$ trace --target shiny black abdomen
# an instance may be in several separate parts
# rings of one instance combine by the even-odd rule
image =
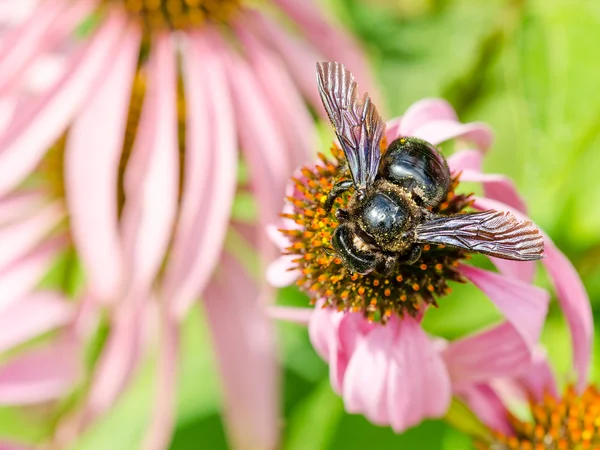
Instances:
[[[397,197],[393,192],[374,191],[365,198],[356,212],[359,218],[359,222],[362,230],[377,242],[383,244],[393,242],[405,231],[407,224],[410,220],[410,212],[406,204],[402,199]]]
[[[389,181],[411,192],[415,201],[425,206],[436,206],[442,202],[448,191],[451,179],[449,168],[445,159],[434,146],[423,140],[416,138],[409,137],[394,140],[388,147],[380,163],[379,172],[379,177]]]

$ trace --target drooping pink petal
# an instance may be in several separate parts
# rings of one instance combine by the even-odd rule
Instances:
[[[0,0],[0,32],[3,33],[8,33],[31,17],[35,11],[37,5],[40,0],[22,0],[16,3],[12,0]],[[0,38],[4,36],[1,33]]]
[[[59,398],[72,390],[81,374],[79,353],[73,342],[65,341],[59,341],[58,343],[39,349],[31,350],[10,360],[0,367],[0,405],[20,405],[40,403]]]
[[[578,379],[577,385],[580,391],[585,388],[590,363],[593,341],[593,318],[588,296],[581,279],[572,264],[547,236],[544,240],[546,258],[542,261],[550,276],[557,294],[557,297],[570,329],[572,341],[574,366]]]
[[[451,400],[451,391],[450,380],[443,362],[439,354],[416,320],[411,318],[404,318],[400,323],[398,333],[390,350],[392,360],[389,368],[387,389],[388,399],[388,410],[392,427],[397,433],[421,422],[424,418],[442,417],[447,411]]]
[[[532,363],[527,372],[518,378],[518,382],[525,390],[530,397],[535,401],[543,401],[544,395],[548,394],[558,399],[559,397],[556,381],[545,352],[542,348],[538,347],[534,353]]]
[[[386,140],[388,145],[394,140],[400,136],[400,129],[402,122],[402,117],[397,117],[388,121],[387,120],[385,134]]]
[[[2,250],[0,253],[0,270],[6,267],[11,263],[17,260],[32,250],[42,239],[48,235],[51,231],[65,216],[65,212],[63,206],[60,201],[56,201],[44,207],[38,212],[31,216],[26,218],[19,222],[15,222],[0,229],[0,247]]]
[[[63,236],[59,238],[50,240],[34,250],[30,253],[10,265],[0,273],[0,317],[4,310],[30,293],[50,268],[51,264],[55,259],[61,250],[65,248],[66,241]]]
[[[35,450],[31,447],[24,445],[11,442],[4,441],[0,441],[0,450]]]
[[[24,298],[3,310],[0,316],[0,352],[4,351],[66,324],[72,319],[74,311],[73,305],[68,302],[62,295],[56,292],[44,291],[39,291]]]
[[[227,84],[224,64],[218,50],[217,36],[209,30],[202,34],[189,34],[189,51],[185,52],[184,67],[184,79],[187,102],[187,142],[183,194],[181,212],[172,252],[171,262],[165,282],[165,296],[171,300],[177,316],[181,317],[205,287],[218,261],[227,230],[236,186],[237,155],[234,114],[231,97]]]
[[[272,46],[278,53],[281,59],[286,65],[290,74],[294,79],[296,84],[310,104],[326,119],[326,114],[321,102],[319,94],[316,88],[315,67],[316,63],[326,59],[323,55],[296,36],[294,36],[278,22],[262,14],[258,11],[246,11],[247,24],[256,36],[262,40],[264,44]]]
[[[466,385],[455,392],[460,399],[465,402],[481,421],[491,429],[502,433],[506,435],[513,435],[513,430],[508,420],[508,416],[505,405],[493,389],[489,385],[483,384],[478,385]]]
[[[585,385],[590,362],[593,334],[593,322],[591,308],[588,296],[581,280],[572,264],[556,246],[548,236],[544,234],[545,257],[542,261],[550,275],[556,291],[560,305],[567,320],[572,338],[574,366],[577,372],[579,389],[583,389]],[[521,219],[527,219],[520,212],[513,209],[508,205],[488,198],[476,198],[473,207],[484,210],[488,209],[505,210],[511,211]]]
[[[308,325],[311,319],[313,312],[312,308],[293,307],[279,306],[271,306],[267,308],[267,314],[271,319],[286,321],[296,323],[303,325]]]
[[[176,94],[176,55],[169,34],[160,34],[154,37],[148,70],[148,83],[137,136],[125,174],[124,185],[126,200],[122,216],[122,230],[126,261],[131,271],[131,287],[132,291],[148,289],[161,266],[172,232],[177,208],[178,186],[178,165],[179,161],[177,129]]]
[[[294,283],[301,275],[300,270],[294,269],[294,264],[292,261],[298,257],[295,255],[282,255],[268,265],[266,273],[266,278],[269,283],[270,284],[275,287],[280,288],[288,286]]]
[[[442,354],[454,386],[473,384],[489,381],[490,379],[504,377],[512,377],[525,373],[532,361],[532,351],[512,324],[505,322],[489,329],[452,342],[443,350]]]
[[[400,432],[427,417],[440,417],[447,411],[451,398],[450,380],[439,354],[420,327],[417,321],[411,318],[401,320],[393,320],[384,327],[376,327],[364,339],[360,340],[347,368],[343,383],[343,395],[347,411],[354,413],[362,413],[372,422],[383,425],[390,424],[395,431]]]
[[[135,304],[128,304],[118,310],[111,324],[110,334],[102,352],[92,379],[92,383],[85,407],[84,417],[86,422],[106,412],[114,403],[128,382],[140,359],[142,334],[147,317],[147,311],[142,303],[136,300]]]
[[[433,120],[412,131],[412,136],[423,139],[434,145],[437,145],[445,141],[452,139],[460,139],[469,141],[475,144],[480,151],[485,151],[491,146],[493,139],[493,134],[489,126],[483,123],[476,122],[465,124],[450,120]]]
[[[47,202],[47,198],[42,192],[36,191],[32,191],[18,190],[0,199],[0,209],[3,213],[0,217],[0,226],[4,226],[14,221],[22,221],[33,215],[35,212],[40,210]]]
[[[471,170],[481,172],[482,170],[483,154],[478,150],[470,149],[468,150],[461,150],[449,156],[447,160],[449,167],[452,172],[460,172],[466,170]]]
[[[350,36],[334,26],[326,19],[323,11],[311,0],[307,0],[300,2],[293,0],[275,0],[276,4],[297,24],[304,33],[305,38],[311,42],[313,46],[321,51],[329,60],[343,62],[355,76],[362,92],[368,92],[380,111],[384,106],[380,100],[378,91],[367,68],[368,65],[357,44]]]
[[[458,270],[488,296],[519,334],[531,353],[538,341],[546,316],[550,294],[545,290],[516,279],[509,278],[500,274],[470,266],[462,265]]]
[[[38,7],[35,13],[19,32],[9,38],[0,57],[0,95],[6,92],[15,82],[19,80],[33,61],[38,57],[71,34],[79,24],[92,10],[93,1],[84,0],[71,3],[62,1],[44,2]]]
[[[324,308],[322,302],[318,302],[315,307],[309,321],[308,328],[310,340],[315,350],[325,361],[329,363],[332,352],[338,345],[336,338],[337,330],[339,323],[342,320],[343,314],[336,314],[336,311],[331,308],[326,307]]]
[[[26,111],[19,115],[0,138],[0,195],[3,195],[21,181],[36,165],[47,150],[65,130],[69,122],[102,80],[105,72],[111,65],[112,56],[124,26],[124,18],[116,16],[109,16],[97,32],[69,63],[63,78]]]
[[[240,139],[252,178],[252,184],[258,200],[261,223],[265,226],[276,221],[278,213],[281,209],[283,196],[288,174],[289,160],[285,151],[285,143],[277,126],[276,121],[263,96],[256,75],[242,59],[232,54],[228,66],[229,81],[236,114],[236,121]]]
[[[160,312],[161,328],[158,369],[156,392],[156,400],[154,404],[152,418],[142,445],[143,450],[162,450],[169,447],[174,424],[175,407],[178,345],[178,330],[176,320],[166,309]]]
[[[52,24],[60,15],[68,4],[61,0],[52,2],[45,2],[38,6],[27,20],[19,26],[14,28],[4,36],[0,48],[0,86],[2,86],[7,78],[14,74],[16,70],[22,67],[23,61],[29,60],[37,54],[37,49],[43,42],[43,40]]]
[[[269,238],[278,248],[283,251],[287,247],[291,246],[291,242],[289,238],[279,231],[278,227],[271,224],[266,227],[266,231]]]
[[[229,433],[232,448],[254,448],[267,449],[276,448],[279,439],[278,400],[279,384],[277,373],[275,354],[275,334],[274,325],[261,306],[266,301],[259,299],[260,295],[272,295],[269,291],[260,290],[236,260],[226,254],[221,265],[223,271],[216,274],[205,292],[204,303],[223,385],[225,404],[226,427]]]
[[[249,31],[249,30],[241,20],[234,29],[256,74],[261,74],[258,79],[263,92],[263,96],[268,102],[274,117],[286,141],[290,158],[289,174],[300,165],[314,158],[315,136],[314,122],[299,92],[294,85],[290,75],[273,50],[265,45]]]
[[[414,132],[431,121],[440,120],[444,120],[458,122],[458,118],[452,106],[446,100],[435,98],[428,98],[413,103],[406,111],[402,117],[399,134],[405,136],[412,136]]]
[[[131,87],[137,64],[140,34],[139,28],[130,28],[122,38],[119,52],[114,55],[114,62],[105,81],[81,115],[75,120],[68,137],[65,155],[65,178],[67,203],[70,211],[71,229],[74,241],[85,268],[90,291],[103,300],[114,299],[118,291],[123,271],[122,254],[118,229],[117,183],[120,160],[127,117]]]
[[[461,172],[460,181],[465,182],[471,182],[482,183],[485,197],[491,198],[495,200],[503,202],[520,211],[526,213],[527,209],[524,201],[519,194],[512,180],[503,175],[495,174],[486,174],[472,170],[466,169]]]

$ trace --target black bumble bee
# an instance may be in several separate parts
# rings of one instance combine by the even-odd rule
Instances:
[[[440,204],[447,195],[451,181],[451,174],[444,156],[430,143],[414,137],[401,137],[390,143],[383,155],[380,146],[385,130],[385,125],[368,95],[359,95],[354,77],[342,64],[335,62],[317,63],[317,76],[319,92],[346,159],[351,179],[338,180],[326,197],[325,208],[331,211],[337,197],[353,187],[354,192],[346,207],[337,209],[336,214],[339,224],[332,236],[331,243],[334,251],[352,272],[366,274],[374,271],[385,275],[393,273],[399,264],[412,264],[420,259],[422,246],[428,244],[445,245],[500,258],[519,261],[537,260],[543,258],[543,239],[538,229],[530,221],[520,220],[512,213],[493,210],[446,215],[435,214],[430,211]]]

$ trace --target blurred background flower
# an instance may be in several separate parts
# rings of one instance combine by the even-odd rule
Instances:
[[[529,207],[529,213],[573,263],[589,292],[596,317],[600,292],[600,210],[594,206],[600,194],[595,170],[600,166],[596,61],[600,11],[598,2],[537,1],[407,0],[396,1],[328,0],[318,3],[328,17],[336,17],[366,49],[384,94],[375,101],[393,117],[421,98],[436,96],[448,99],[463,121],[484,120],[497,132],[493,151],[483,161],[485,172],[509,175]],[[331,390],[326,363],[313,351],[306,329],[290,324],[279,324],[283,374],[283,418],[277,422],[285,449],[361,449],[377,443],[377,449],[470,449],[471,439],[440,420],[430,420],[398,436],[390,428],[371,425],[363,416],[345,414],[340,398]],[[176,386],[173,449],[194,449],[202,442],[212,449],[228,449],[222,413],[225,403],[213,353],[207,312],[189,314],[181,324],[178,345],[180,362]],[[350,50],[346,39],[334,39],[326,27],[297,2],[240,2],[260,25],[245,31],[269,48],[295,87],[311,105],[318,105],[312,62],[303,73],[305,57],[316,53],[315,59],[340,59],[350,66],[364,89],[372,91],[349,54],[332,54]],[[48,240],[46,234],[21,254],[46,247],[47,253],[31,253],[40,263],[39,276],[31,269],[35,293],[58,292],[82,299],[69,305],[86,305],[84,286],[90,286],[89,263],[63,251],[75,225],[65,226],[65,195],[49,195],[59,183],[47,181],[41,170],[35,177],[26,176],[28,185],[45,193],[41,205],[24,201],[21,182],[16,200],[23,200],[23,208],[2,208],[19,218],[31,217],[31,223],[59,221]],[[41,15],[24,42],[42,42],[52,48],[45,57],[27,58],[40,47],[25,45],[13,54],[10,71],[1,71],[0,78],[16,80],[21,87],[17,98],[1,96],[0,129],[4,129],[14,111],[23,125],[32,123],[22,108],[65,77],[65,63],[108,23],[98,16],[76,28],[79,40],[43,40],[55,15]],[[146,429],[155,402],[156,354],[152,345],[111,410],[92,422],[73,447],[135,449]],[[115,330],[113,313],[100,315],[97,329],[89,319],[98,317],[94,309],[63,308],[64,301],[58,296],[55,319],[44,335],[3,355],[0,365],[53,343],[86,340],[82,380],[88,379]],[[240,260],[247,273],[258,267],[251,248],[257,246],[257,219],[263,216],[250,180],[256,179],[245,154],[253,149],[268,154],[261,144],[242,145],[230,226],[225,241],[230,256],[222,258],[224,274]],[[0,441],[40,442],[56,431],[57,418],[69,419],[74,406],[83,404],[87,386],[83,382],[63,401],[16,408],[4,402],[0,410]],[[488,299],[472,286],[455,286],[443,309],[432,311],[424,322],[426,332],[453,341],[500,318]],[[45,155],[75,119],[61,119],[63,126],[55,125],[64,110],[58,107],[48,116],[57,139],[49,139],[47,132],[19,134],[39,143],[37,163],[19,154],[2,174],[0,184],[12,202],[8,186],[37,166],[57,164]],[[552,301],[542,337],[560,381],[574,381],[568,328],[556,302]],[[224,333],[239,338],[255,332],[243,316],[246,295],[259,296],[244,284],[233,285],[226,274],[214,288],[213,305],[221,305],[222,294],[240,301],[216,310],[226,315]],[[224,40],[229,57],[239,56],[241,81],[246,73],[263,92],[276,85],[271,77],[255,77],[260,52],[252,52],[252,39],[220,22],[213,37]],[[39,5],[72,4],[45,0],[0,0],[0,46],[10,50],[7,37],[17,24],[27,23]],[[296,145],[274,161],[291,168],[302,148],[325,149],[332,137],[328,124],[324,123],[322,143],[307,145],[300,118],[292,129],[277,121],[278,141],[296,139]],[[290,122],[295,96],[278,89],[266,109],[271,120]],[[72,117],[82,120],[93,98],[76,95],[57,98],[55,105],[70,106]],[[308,300],[293,287],[280,290],[280,304],[305,307]],[[158,333],[156,308],[148,308],[146,334],[157,341]],[[190,39],[188,32],[177,31],[169,41],[180,53]],[[150,69],[146,68],[143,78],[133,77],[132,86],[144,86],[150,96]],[[141,59],[148,64],[157,49],[140,43]],[[62,256],[46,277],[45,254],[52,262],[54,247]],[[225,66],[227,93],[243,87],[231,85],[236,75]],[[550,288],[551,282],[541,270],[535,277],[536,284]],[[59,15],[71,18],[53,32],[63,36],[74,16]],[[262,115],[254,107],[246,120],[256,123]],[[243,389],[247,374],[240,369],[236,380]],[[25,78],[21,76],[23,64],[35,61]],[[102,268],[109,274],[116,271],[112,259]],[[83,143],[94,150],[97,133]],[[165,288],[163,282],[152,285],[153,295]],[[117,41],[115,56],[127,50]],[[217,133],[209,124],[204,124],[211,138]],[[186,96],[186,80],[180,79],[181,91]],[[590,376],[597,381],[597,360]],[[27,161],[29,169],[12,170]],[[245,398],[252,412],[253,396]],[[117,216],[123,219],[126,200]],[[482,259],[473,263],[490,269]],[[238,119],[234,130],[242,137]],[[127,331],[130,325],[124,320],[121,329]],[[210,271],[203,269],[197,283]],[[118,171],[133,165],[133,158]],[[5,242],[20,242],[9,235]],[[235,364],[233,357],[220,364]],[[272,160],[261,158],[261,167]],[[253,105],[247,96],[246,110]],[[176,180],[185,179],[178,170]]]
[[[366,64],[355,43],[327,21],[315,5],[282,0],[257,7],[238,1],[195,1],[61,0],[33,2],[9,12],[3,25],[0,58],[0,193],[5,211],[0,238],[6,244],[2,264],[2,350],[10,349],[57,328],[66,328],[59,336],[48,336],[45,352],[28,349],[7,360],[0,373],[0,386],[4,404],[44,403],[51,423],[46,439],[59,448],[74,444],[110,410],[147,359],[156,359],[155,388],[141,428],[128,439],[149,449],[168,448],[175,419],[180,326],[192,304],[202,295],[205,321],[214,347],[230,444],[237,448],[276,448],[279,437],[279,390],[273,328],[262,312],[261,306],[270,303],[273,291],[256,276],[275,252],[264,233],[266,224],[274,220],[282,202],[284,181],[295,166],[312,156],[314,137],[312,70],[316,61],[330,56],[353,61],[369,85]],[[256,217],[231,218],[236,190],[242,199],[252,199]],[[39,282],[62,254],[66,262],[46,282],[53,290],[40,290]],[[86,365],[82,354],[86,348],[93,348]]]

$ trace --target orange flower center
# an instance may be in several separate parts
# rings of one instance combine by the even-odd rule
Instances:
[[[215,22],[226,22],[239,7],[240,0],[103,0],[104,5],[118,4],[122,5],[130,15],[142,21],[148,30],[177,29],[184,29],[197,28],[208,21]]]
[[[320,299],[339,310],[362,311],[369,320],[379,320],[384,323],[394,314],[416,316],[423,307],[430,304],[437,305],[435,299],[450,292],[447,280],[464,281],[456,269],[461,259],[470,257],[465,251],[443,246],[425,245],[420,259],[412,265],[402,265],[390,276],[384,276],[374,272],[366,275],[351,273],[331,247],[331,237],[338,224],[335,214],[335,209],[346,206],[354,191],[349,191],[337,199],[337,205],[328,213],[322,206],[334,183],[339,179],[348,176],[342,151],[334,145],[332,149],[333,159],[320,155],[323,164],[310,168],[305,166],[301,171],[303,177],[294,179],[294,195],[287,198],[294,212],[281,215],[295,222],[299,228],[279,230],[290,239],[291,243],[285,253],[296,256],[294,262],[301,275],[297,282],[300,288],[310,296],[313,304]],[[454,194],[459,179],[455,176],[446,199],[434,212],[440,214],[456,214],[471,204],[470,196]]]
[[[532,421],[522,421],[511,415],[510,421],[515,434],[509,436],[499,433],[495,433],[495,442],[490,445],[479,444],[477,448],[484,450],[600,450],[600,393],[595,386],[590,386],[581,395],[577,394],[573,387],[568,387],[560,401],[547,395],[541,403],[530,403]]]

